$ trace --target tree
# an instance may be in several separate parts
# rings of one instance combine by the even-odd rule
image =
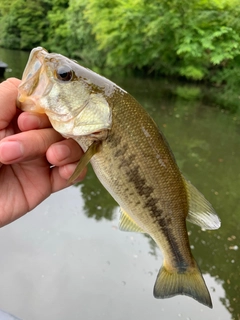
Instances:
[[[21,49],[29,49],[39,44],[46,38],[47,34],[47,29],[48,23],[46,19],[47,12],[49,9],[49,5],[47,1],[43,0],[38,0],[34,1],[28,0],[16,0],[12,2],[5,0],[1,6],[1,12],[2,16],[0,21],[2,26],[1,28],[2,34],[0,38],[1,40],[1,45],[8,48]]]

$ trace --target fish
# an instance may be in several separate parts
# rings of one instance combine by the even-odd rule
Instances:
[[[158,246],[163,254],[163,263],[157,276],[153,291],[154,298],[168,298],[178,295],[185,295],[191,297],[206,306],[212,308],[211,297],[198,265],[191,252],[187,229],[186,220],[205,229],[214,230],[220,228],[221,222],[212,206],[205,198],[181,173],[166,139],[151,117],[134,97],[114,83],[106,78],[82,66],[75,61],[57,53],[50,53],[42,47],[37,47],[32,50],[23,74],[18,95],[18,105],[21,110],[47,114],[53,128],[65,138],[71,138],[78,142],[85,153],[69,181],[74,182],[85,166],[90,162],[99,180],[120,206],[121,215],[119,222],[119,230],[126,231],[145,233],[151,236]]]

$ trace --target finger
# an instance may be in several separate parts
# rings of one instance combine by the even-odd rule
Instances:
[[[5,138],[0,141],[0,162],[6,164],[10,164],[19,162],[23,161],[32,160],[44,155],[50,146],[50,145],[63,139],[61,135],[51,128],[46,128],[48,129],[35,130],[24,132],[10,136]]]
[[[18,79],[14,78],[10,78],[0,84],[0,130],[6,128],[9,124],[16,113],[16,101],[18,93],[18,85],[22,82]]]
[[[76,163],[72,163],[59,167],[59,173],[61,177],[67,180],[71,177],[75,170],[78,164],[78,162],[74,162]],[[76,180],[74,180],[74,183],[78,182],[83,180],[87,172],[87,167],[85,167],[80,174]]]
[[[40,114],[29,112],[23,112],[19,115],[18,120],[18,125],[20,130],[23,131],[27,131],[37,129],[50,128],[51,126],[51,124],[48,118],[45,114]]]
[[[79,160],[82,156],[83,152],[81,148],[77,142],[72,139],[65,139],[61,141],[53,144],[52,144],[47,151],[46,156],[48,161],[54,165],[58,166],[62,166],[66,164],[75,162]]]
[[[71,185],[73,183],[68,183],[68,180],[74,171],[76,167],[78,162],[70,164],[60,167],[56,167],[52,168],[51,178],[52,182],[52,192],[56,192],[65,188]],[[74,182],[75,183],[82,181],[84,179],[87,172],[87,168],[84,168],[84,169],[79,176]]]

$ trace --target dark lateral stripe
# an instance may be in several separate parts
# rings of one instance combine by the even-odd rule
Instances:
[[[138,194],[142,197],[144,196],[144,208],[150,213],[152,220],[156,222],[159,226],[169,244],[172,249],[173,257],[175,259],[175,263],[178,268],[186,269],[187,265],[186,261],[180,250],[179,245],[176,238],[172,233],[171,228],[168,227],[171,220],[171,218],[164,217],[163,210],[157,206],[159,200],[152,196],[153,191],[153,187],[148,185],[145,178],[141,177],[140,171],[140,167],[136,165],[133,169],[129,169],[128,174],[129,182],[133,183],[136,190]]]
[[[121,138],[115,134],[111,134],[108,138],[108,142],[111,147],[115,149],[114,157],[118,158],[119,164],[119,169],[124,169],[128,177],[129,182],[134,185],[135,189],[141,198],[142,197],[144,200],[144,208],[150,213],[153,223],[158,223],[160,230],[170,245],[175,266],[181,269],[186,269],[187,265],[186,261],[180,250],[178,242],[171,229],[169,226],[171,223],[171,217],[166,217],[162,209],[158,207],[159,200],[152,195],[154,190],[152,186],[148,185],[145,177],[141,174],[141,170],[140,166],[136,164],[134,166],[134,161],[137,155],[129,153],[129,147],[127,143],[121,143]],[[128,193],[131,195],[131,192]]]

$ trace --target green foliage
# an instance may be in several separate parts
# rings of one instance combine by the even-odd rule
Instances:
[[[1,20],[0,29],[0,33],[2,36],[0,40],[0,45],[6,47],[4,48],[9,48],[16,49],[20,48],[20,30],[19,30],[17,22],[14,16],[8,15],[6,16],[4,16]]]
[[[175,94],[179,97],[185,100],[193,101],[194,100],[199,100],[201,97],[201,88],[198,86],[191,86],[189,85],[181,86],[180,85],[176,87]]]
[[[81,60],[85,64],[94,66],[103,67],[105,59],[105,53],[101,51],[97,50],[97,46],[95,41],[95,37],[92,31],[92,27],[86,19],[84,14],[88,0],[69,0],[69,7],[67,11],[67,19],[70,32],[69,33],[69,41],[71,44],[70,48],[71,50],[71,56]]]
[[[52,0],[51,3],[51,9],[47,13],[48,28],[47,33],[47,40],[40,44],[44,47],[51,51],[61,53],[65,55],[71,55],[71,51],[70,49],[72,45],[69,39],[71,32],[69,25],[67,14],[69,5],[69,0]]]
[[[37,0],[2,0],[0,4],[0,46],[21,49],[30,49],[38,45],[44,46],[51,51],[59,52],[82,61],[86,65],[102,68],[125,70],[147,74],[182,77],[192,81],[207,81],[217,86],[224,84],[226,89],[238,85],[238,63],[240,59],[240,0],[181,0],[155,0],[151,1],[143,0]]]
[[[239,6],[230,8],[228,2],[218,1],[180,1],[176,0],[172,1],[164,0],[160,2],[156,1],[133,0],[111,1],[105,0],[100,2],[96,0],[90,0],[86,8],[85,15],[92,26],[98,45],[98,49],[107,49],[107,64],[111,66],[118,66],[134,68],[147,68],[150,72],[156,69],[157,73],[180,75],[193,80],[201,80],[209,76],[210,68],[233,59],[240,54],[240,39],[239,34],[240,24],[233,29],[233,22],[237,15],[236,8],[239,14]]]
[[[6,0],[3,7],[0,6],[0,11],[2,15],[0,20],[1,24],[1,30],[0,45],[1,45],[7,48],[22,49],[29,49],[29,48],[37,45],[46,38],[47,34],[47,26],[46,15],[49,8],[48,4],[43,0],[30,1],[22,0],[8,1]],[[9,12],[5,15],[4,12]]]

